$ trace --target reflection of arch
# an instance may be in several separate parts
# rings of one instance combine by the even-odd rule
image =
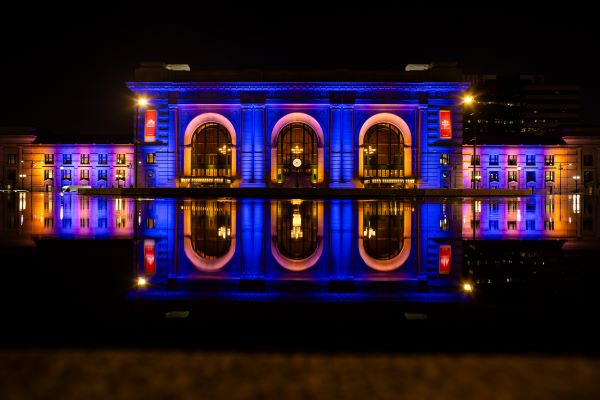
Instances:
[[[271,181],[275,183],[277,182],[277,139],[280,133],[286,125],[294,123],[302,123],[308,125],[314,131],[317,136],[318,142],[318,152],[317,157],[318,161],[317,178],[317,183],[322,183],[324,178],[324,134],[320,125],[316,119],[307,114],[298,112],[288,114],[281,118],[273,127],[270,140],[271,150]]]
[[[404,161],[404,176],[412,176],[412,134],[409,127],[403,119],[396,115],[389,113],[379,113],[369,118],[362,126],[360,131],[358,140],[359,150],[358,160],[359,162],[359,176],[363,177],[363,171],[364,155],[363,151],[365,135],[370,128],[378,124],[383,123],[391,124],[400,130],[404,140],[404,151],[403,155]]]
[[[304,258],[300,259],[295,259],[288,257],[282,253],[278,246],[277,240],[278,231],[277,233],[278,207],[279,203],[291,204],[302,201],[299,200],[290,201],[275,201],[271,203],[271,222],[270,226],[271,234],[271,244],[270,242],[271,251],[276,261],[284,268],[291,271],[303,271],[313,266],[319,259],[322,253],[324,245],[322,236],[323,234],[323,202],[303,201],[309,205],[316,203],[317,223],[317,241],[315,249],[311,254]]]
[[[237,135],[234,127],[230,121],[225,117],[216,113],[205,113],[197,116],[188,123],[185,131],[183,144],[184,146],[184,176],[191,176],[191,146],[192,138],[197,129],[203,124],[211,122],[219,124],[225,127],[231,136],[231,176],[236,176],[236,155]]]
[[[236,205],[234,201],[208,200],[204,201],[198,201],[186,202],[184,209],[184,251],[187,257],[198,270],[205,272],[212,272],[217,271],[224,267],[232,258],[235,252],[236,246]],[[229,234],[229,248],[223,251],[218,251],[211,255],[206,253],[204,257],[196,251],[192,242],[192,238],[193,234],[192,229],[192,219],[211,214],[219,213],[230,218],[230,232],[224,231],[225,235]],[[217,234],[222,233],[217,231]]]
[[[365,248],[363,233],[364,235],[364,214],[365,202],[359,202],[358,213],[358,243],[359,253],[364,262],[372,269],[382,272],[389,272],[401,267],[409,257],[412,243],[411,240],[411,209],[410,205],[398,202],[397,206],[403,214],[403,236],[401,239],[403,244],[398,254],[388,259],[382,260],[370,256]]]

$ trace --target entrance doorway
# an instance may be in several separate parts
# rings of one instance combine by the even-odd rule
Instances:
[[[278,136],[277,143],[277,182],[282,184],[286,187],[311,187],[317,183],[318,177],[318,142],[316,133],[310,126],[304,123],[294,122],[283,127]]]

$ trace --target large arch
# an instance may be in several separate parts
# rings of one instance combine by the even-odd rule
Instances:
[[[370,128],[381,123],[388,123],[398,128],[403,136],[404,146],[404,176],[412,176],[412,142],[413,144],[412,134],[409,127],[403,119],[395,114],[387,113],[380,113],[375,115],[374,115],[365,121],[360,130],[358,140],[359,149],[358,162],[359,176],[363,178],[364,160],[363,148],[364,146],[364,139],[365,135]]]
[[[186,202],[184,209],[184,253],[193,265],[199,270],[203,272],[216,272],[223,268],[232,258],[235,252],[236,246],[236,205],[235,201],[225,201],[219,200],[215,202],[225,202],[231,205],[231,218],[230,245],[228,251],[221,257],[209,259],[201,256],[193,249],[192,240],[192,225],[191,221],[192,215],[192,209],[191,209],[193,202]]]
[[[364,243],[363,231],[364,227],[363,215],[364,209],[364,202],[359,202],[358,211],[358,245],[359,253],[366,265],[375,270],[381,272],[391,272],[401,267],[409,257],[412,245],[411,235],[412,221],[412,210],[410,205],[403,205],[404,209],[403,216],[404,216],[403,227],[403,245],[398,255],[392,258],[385,260],[380,260],[369,255],[365,248]]]
[[[318,160],[318,172],[317,183],[322,183],[324,179],[324,142],[325,144],[323,129],[316,119],[309,115],[304,113],[297,112],[295,113],[289,113],[277,121],[272,130],[270,141],[271,149],[271,170],[270,174],[272,183],[277,183],[277,141],[279,134],[286,125],[296,122],[303,123],[309,126],[316,133],[318,142],[318,152],[317,156]]]
[[[188,124],[185,131],[183,143],[184,147],[184,165],[183,176],[191,176],[191,140],[196,130],[203,124],[211,122],[219,124],[225,127],[231,136],[232,147],[231,149],[232,167],[231,174],[233,180],[236,175],[237,134],[233,125],[227,118],[220,114],[214,113],[203,113],[192,119]]]

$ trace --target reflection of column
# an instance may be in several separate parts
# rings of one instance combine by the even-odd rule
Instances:
[[[258,199],[240,199],[241,204],[242,232],[241,244],[242,242],[242,255],[243,265],[242,269],[244,277],[248,279],[256,279],[264,276],[263,266],[264,256],[263,252],[264,246],[264,200]]]
[[[352,252],[348,250],[351,249],[353,217],[352,201],[348,200],[332,200],[330,203],[330,239],[332,279],[343,280],[351,278],[352,272],[350,267],[352,264]]]

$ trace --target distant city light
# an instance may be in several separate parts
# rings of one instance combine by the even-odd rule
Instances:
[[[467,105],[469,105],[473,103],[475,99],[474,98],[472,95],[465,95],[463,99],[463,103]]]
[[[138,277],[137,280],[137,284],[139,287],[143,287],[147,285],[148,282],[147,281],[145,277]]]
[[[146,107],[149,103],[149,102],[148,98],[144,97],[140,97],[139,99],[138,97],[136,101],[138,106],[142,107]]]
[[[473,291],[473,287],[471,283],[466,282],[464,283],[463,284],[463,289],[465,292],[469,292],[469,293]]]

